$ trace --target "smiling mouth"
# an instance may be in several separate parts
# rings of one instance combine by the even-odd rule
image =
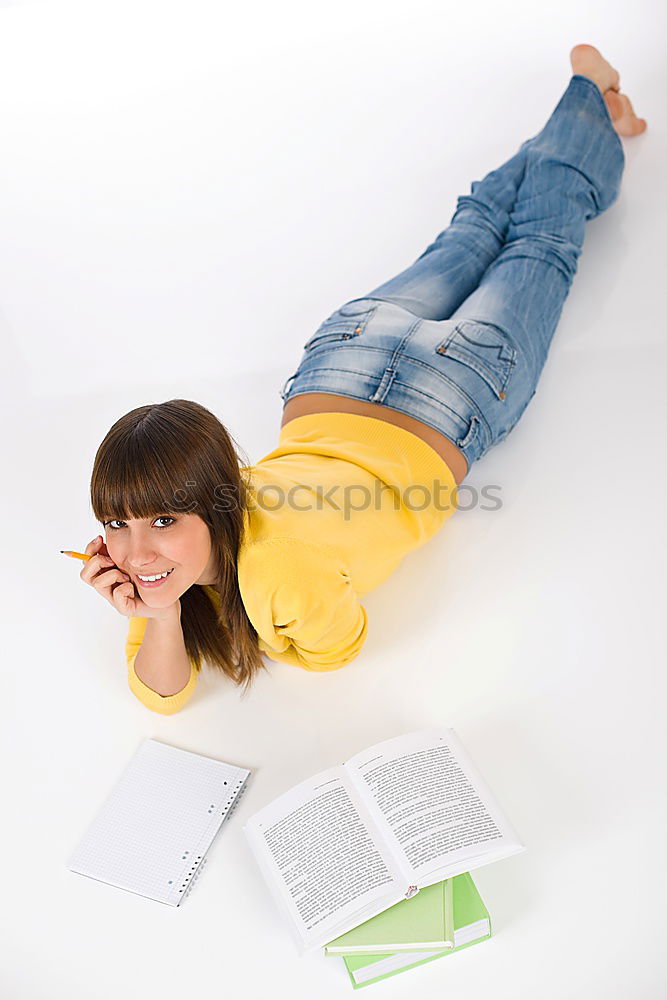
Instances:
[[[139,582],[144,583],[153,583],[158,582],[165,579],[173,572],[173,568],[162,574],[155,574],[148,576],[141,576],[137,573],[136,576]]]

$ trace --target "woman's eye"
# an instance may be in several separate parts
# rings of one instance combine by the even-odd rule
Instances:
[[[175,518],[167,516],[157,517],[155,522],[158,529],[168,528],[175,522]],[[103,527],[108,527],[113,531],[120,530],[125,524],[125,522],[119,519],[111,519],[111,520],[103,522]],[[171,523],[165,524],[159,524],[160,521],[166,521]]]
[[[160,517],[155,520],[160,521],[169,521],[174,524],[175,519],[171,517],[167,516],[163,516],[165,517]],[[168,527],[172,526],[171,525],[171,524],[167,525],[158,525],[159,528]]]

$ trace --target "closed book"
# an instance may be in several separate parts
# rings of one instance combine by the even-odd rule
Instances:
[[[342,956],[353,987],[358,989],[400,973],[461,950],[490,937],[492,933],[490,916],[469,872],[453,878],[454,942],[454,948],[439,951],[427,950],[419,952],[397,952],[393,955],[381,954],[352,954]]]
[[[412,898],[403,900],[349,931],[339,936],[325,946],[325,955],[381,953],[392,954],[399,951],[412,952],[430,949],[440,951],[454,946],[453,886],[455,879],[447,879],[423,889]]]

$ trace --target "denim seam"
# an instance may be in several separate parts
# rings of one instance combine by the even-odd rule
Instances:
[[[597,84],[591,79],[580,74],[573,74],[571,81],[575,79],[583,82],[593,88],[593,98],[602,117],[606,122],[608,129],[625,159],[625,152],[623,144],[620,137],[614,128],[612,118],[603,96]]]
[[[485,426],[489,434],[489,438],[493,436],[490,426],[477,404],[459,384],[451,381],[439,373],[435,373],[451,388],[469,403],[473,411],[473,415]],[[462,416],[446,404],[441,397],[434,396],[412,385],[402,381],[400,379],[394,379],[394,385],[399,385],[416,393],[425,398],[433,401],[453,414],[460,420],[465,423],[467,418]],[[427,366],[424,366],[428,371],[434,371]]]
[[[408,329],[394,349],[388,363],[385,367],[382,377],[371,401],[382,405],[385,398],[395,381],[397,372],[395,363],[401,356],[404,346],[409,340],[413,333],[422,322],[420,318],[416,317],[414,322]],[[381,399],[378,395],[384,384],[384,388]]]
[[[389,354],[390,356],[387,362],[387,367],[391,367],[395,356],[395,350],[391,350],[379,347],[363,342],[357,343],[356,341],[364,336],[360,334],[352,340],[355,342],[349,345],[355,349],[363,349],[369,352],[373,352],[380,355],[385,355]],[[308,350],[308,356],[314,356],[315,350]],[[348,340],[341,342],[341,346],[348,346]]]
[[[299,376],[303,376],[318,372],[333,372],[345,374],[356,374],[368,378],[370,377],[368,371],[360,371],[351,367],[341,368],[331,365],[325,366],[308,366],[307,370],[297,372]]]
[[[416,358],[403,355],[404,359],[423,368],[434,375],[445,383],[450,389],[453,388],[468,401],[474,411],[485,425],[489,431],[490,436],[492,434],[491,429],[484,415],[476,402],[459,383],[455,382],[435,368]],[[399,380],[398,383],[417,392],[426,397],[441,403],[441,399]]]
[[[406,383],[400,381],[400,379],[394,379],[392,386],[399,386],[412,392],[434,401],[438,403],[438,407],[447,411],[455,419],[465,425],[467,422],[466,418],[442,400],[432,396]],[[421,419],[418,416],[414,419]]]
[[[479,420],[484,422],[489,432],[489,437],[493,436],[490,428],[484,415],[475,401],[465,390],[463,387],[452,381],[444,375],[434,366],[432,367],[424,362],[403,352],[401,356],[407,361],[412,361],[421,366],[441,379],[451,388],[461,396],[467,399],[474,413],[478,416]],[[422,325],[423,320],[419,319],[410,328],[397,349],[401,351],[414,332]],[[442,406],[442,401],[437,399],[429,393],[415,390],[428,399],[433,399]],[[398,380],[398,384],[410,389],[414,386],[409,386],[406,382],[402,382],[398,379],[393,381],[395,385]],[[465,418],[457,413],[456,416],[465,422]],[[446,410],[451,408],[445,404]]]
[[[466,451],[477,439],[481,444],[480,429],[481,425],[478,417],[474,413],[471,418],[470,425],[466,434],[462,439],[457,440],[457,445],[462,451],[463,449],[467,462],[469,457]],[[469,460],[469,465],[472,464]]]
[[[347,332],[343,334],[335,332],[327,333],[323,333],[318,336],[314,335],[312,340],[307,341],[302,350],[309,353],[323,345],[339,343],[347,345],[362,336],[362,331],[357,333],[353,332]]]
[[[512,337],[500,327],[495,324],[471,319],[465,319],[460,321],[451,333],[445,336],[435,349],[436,353],[448,353],[451,358],[471,369],[488,384],[498,399],[503,400],[517,365],[518,349]],[[466,323],[476,324],[482,326],[490,326],[499,332],[506,342],[507,348],[511,353],[511,358],[498,359],[506,362],[504,377],[498,390],[495,384],[492,380],[495,373],[482,359],[477,357],[473,349],[455,340],[457,333],[466,341],[473,343],[461,328]],[[439,351],[440,347],[447,348],[451,345],[455,348],[454,352]],[[461,355],[457,356],[456,348]]]
[[[492,437],[491,429],[475,400],[470,397],[464,388],[441,373],[435,366],[431,366],[403,352],[402,357],[409,362],[416,363],[428,371],[433,373],[439,378],[445,382],[449,388],[454,388],[455,392],[466,399],[474,412],[487,428],[489,433],[489,437]],[[418,328],[422,325],[424,320],[420,319],[409,329],[400,346],[401,348]],[[420,390],[415,390],[425,397],[434,400],[442,405],[441,400],[437,399],[429,394]],[[408,388],[414,388],[399,380],[398,383]],[[457,413],[458,418],[465,420],[465,418],[461,418]]]

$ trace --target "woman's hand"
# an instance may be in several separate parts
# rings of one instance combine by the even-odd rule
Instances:
[[[90,585],[108,601],[122,616],[163,619],[174,616],[180,618],[180,600],[165,608],[150,608],[139,597],[129,576],[118,568],[109,555],[102,537],[98,536],[85,547],[85,554],[92,556],[84,565],[80,573],[80,578]]]

